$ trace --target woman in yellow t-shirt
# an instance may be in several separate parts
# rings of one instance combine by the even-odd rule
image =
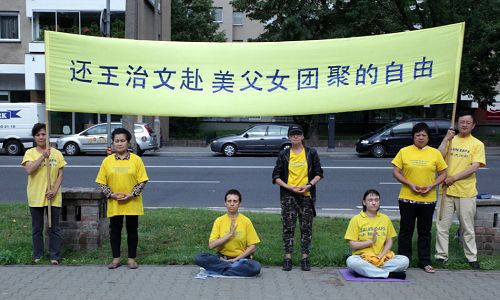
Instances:
[[[63,168],[66,164],[63,156],[59,150],[53,148],[47,149],[46,144],[46,124],[40,123],[36,123],[32,129],[32,133],[36,146],[26,151],[22,161],[22,165],[28,174],[28,181],[27,192],[32,222],[33,261],[36,263],[40,261],[44,254],[43,230],[44,218],[44,213],[48,206],[48,201],[51,201],[51,225],[49,236],[49,256],[52,264],[55,265],[59,264],[60,258],[60,249],[61,239],[59,221],[60,212],[62,201],[61,185],[63,177]],[[51,178],[50,189],[47,188],[47,168],[46,163],[48,157]]]
[[[120,265],[120,254],[121,232],[125,215],[126,222],[128,253],[128,267],[135,270],[138,266],[136,259],[136,253],[138,241],[138,216],[144,214],[142,199],[141,193],[148,179],[144,165],[140,157],[128,151],[128,147],[131,139],[131,133],[127,130],[123,128],[117,128],[112,133],[112,139],[116,154],[107,156],[102,163],[96,181],[108,199],[107,215],[110,219],[110,241],[112,250],[113,258],[112,262],[108,265],[108,269],[117,269]]]
[[[435,208],[437,197],[436,187],[442,183],[447,175],[447,166],[440,152],[436,149],[427,145],[430,137],[429,128],[426,123],[417,123],[412,130],[414,144],[401,149],[392,161],[393,167],[393,175],[402,185],[399,196],[399,206],[401,218],[398,242],[398,254],[407,256],[411,262],[412,252],[412,238],[416,221],[418,236],[417,246],[418,250],[418,266],[428,273],[434,273],[435,271],[431,264],[431,237],[432,219]]]

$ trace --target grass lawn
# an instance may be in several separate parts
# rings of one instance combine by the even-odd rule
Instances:
[[[139,236],[138,259],[141,264],[161,265],[166,264],[194,264],[193,259],[196,254],[203,251],[208,251],[208,239],[214,219],[223,213],[206,210],[180,209],[148,209],[144,216],[140,217],[139,224]],[[0,264],[31,264],[31,220],[27,205],[19,204],[0,204]],[[314,267],[334,267],[345,266],[345,259],[349,249],[343,238],[349,219],[322,217],[317,217],[314,223],[311,262]],[[252,220],[261,240],[254,258],[264,265],[281,265],[282,259],[281,224],[279,214],[251,213],[245,213]],[[65,249],[63,244],[63,264],[78,265],[91,264],[104,265],[110,262],[111,256],[110,244],[106,241],[100,250],[88,251],[81,250],[77,251]],[[451,238],[450,251],[450,259],[445,267],[451,269],[469,269],[461,247],[455,239]],[[483,269],[494,270],[500,270],[500,256],[480,256],[479,260]],[[299,245],[300,238],[297,233],[295,246],[294,263],[298,263],[300,250]],[[123,229],[122,257],[126,259],[126,233]],[[395,229],[399,228],[399,222],[394,222]],[[415,257],[412,262],[412,267],[416,266]],[[453,226],[452,233],[456,232],[456,226]],[[413,245],[414,252],[417,247]],[[43,261],[48,264],[48,259]]]

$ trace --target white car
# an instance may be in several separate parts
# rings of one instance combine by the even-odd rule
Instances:
[[[62,150],[67,156],[72,156],[87,152],[100,153],[105,153],[108,145],[107,134],[107,123],[101,123],[93,126],[79,133],[58,138],[57,141],[57,149]],[[147,150],[155,150],[160,149],[156,135],[149,125],[144,123],[134,123],[134,132],[138,148],[136,154],[141,155]],[[122,124],[118,122],[111,122],[111,132],[117,128],[122,127]]]

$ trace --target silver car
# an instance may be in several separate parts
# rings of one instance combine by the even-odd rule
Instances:
[[[210,145],[212,151],[221,153],[228,157],[233,156],[237,153],[277,153],[281,150],[287,147],[290,147],[291,142],[288,138],[288,126],[284,125],[255,125],[240,134],[222,137],[219,137],[212,141]]]
[[[102,153],[106,151],[108,143],[107,138],[107,123],[101,123],[93,126],[79,133],[58,138],[57,141],[57,149],[64,151],[66,155],[71,156],[86,152]],[[138,146],[137,153],[138,155],[142,155],[146,150],[157,150],[159,146],[156,135],[150,127],[144,123],[134,123],[134,133],[136,138],[136,142]],[[114,122],[111,125],[111,132],[117,128],[122,127],[122,123]]]

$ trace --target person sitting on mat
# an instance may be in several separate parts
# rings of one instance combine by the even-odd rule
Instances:
[[[362,202],[363,210],[351,219],[344,237],[348,241],[353,254],[347,258],[346,264],[349,269],[359,275],[372,278],[392,278],[405,279],[407,274],[405,272],[409,264],[409,260],[406,256],[400,255],[395,255],[391,250],[393,239],[397,235],[392,223],[388,216],[379,212],[380,206],[380,195],[378,191],[373,189],[369,189],[364,194]]]
[[[232,189],[226,192],[224,200],[227,211],[227,213],[217,218],[213,224],[209,240],[209,248],[212,249],[216,248],[218,252],[216,256],[210,253],[201,253],[194,258],[197,265],[209,271],[219,275],[230,276],[253,277],[259,274],[261,269],[260,263],[250,257],[256,250],[256,244],[261,242],[249,218],[238,212],[242,199],[241,194],[238,190]]]

